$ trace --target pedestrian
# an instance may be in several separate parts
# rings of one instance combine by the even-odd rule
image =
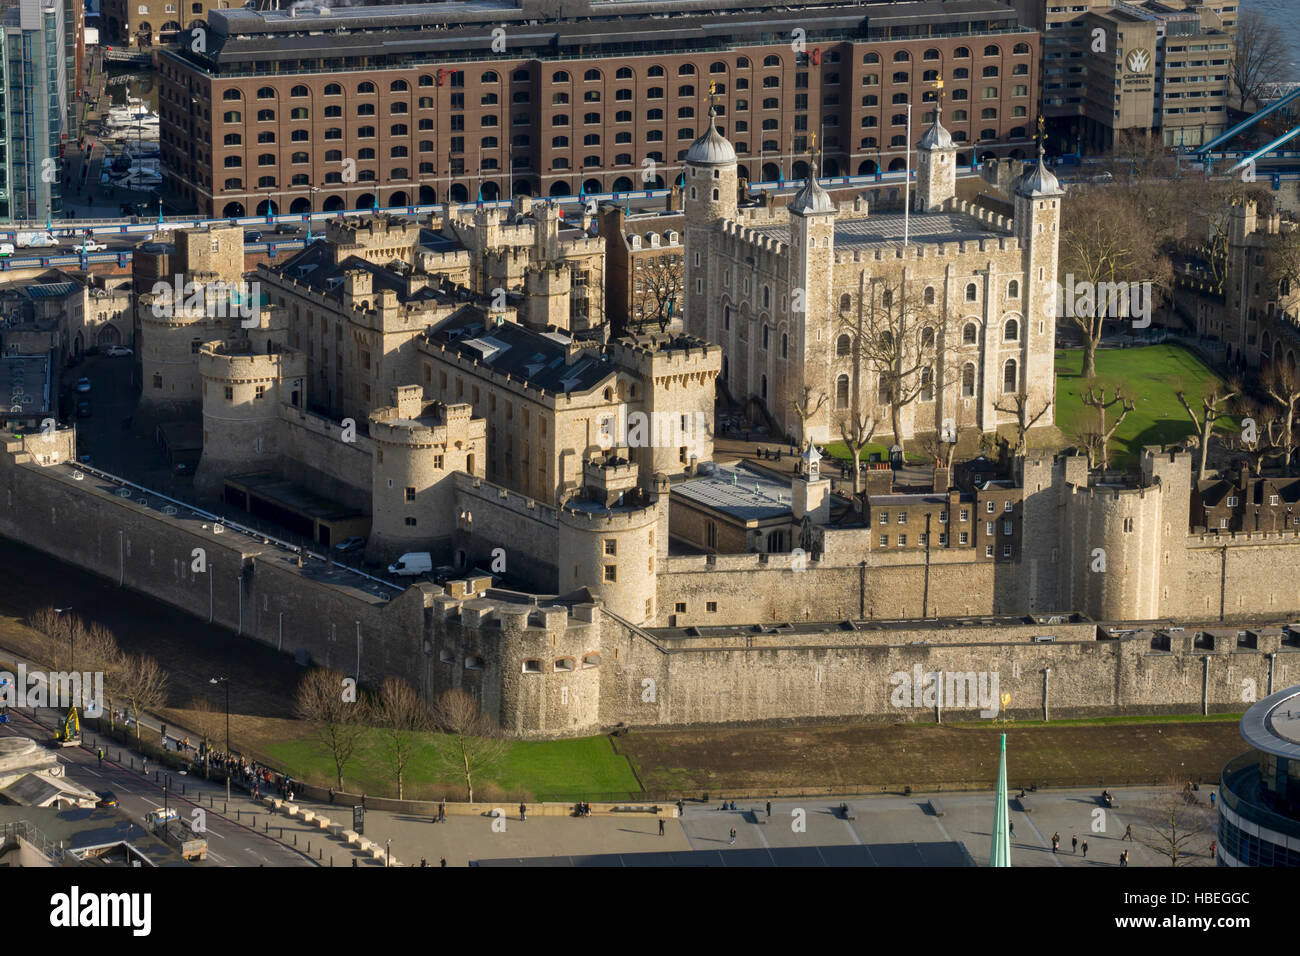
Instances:
[[[147,775],[148,765],[147,758],[142,758],[142,773]]]
[[[440,866],[446,868],[447,864],[445,857],[442,857],[440,861]]]
[[[521,801],[520,807],[520,811],[521,821],[526,821],[526,805]]]
[[[1059,833],[1054,833],[1051,839],[1053,854],[1057,853],[1060,841]]]
[[[665,822],[661,817],[658,822],[658,826],[659,834],[661,837],[665,835]]]
[[[102,747],[97,750],[98,764],[101,768],[103,763],[104,757],[104,751]]]
[[[1133,840],[1133,833],[1131,824],[1126,825],[1126,829],[1124,834],[1121,840]]]
[[[355,856],[352,860],[352,867],[356,867],[358,866],[358,862]]]
[[[1014,822],[1009,819],[1008,822],[1009,830],[1009,834],[1011,838],[1015,838]]]
[[[1216,799],[1216,795],[1215,791],[1211,791],[1209,795],[1210,804],[1212,809],[1214,808]]]
[[[766,801],[766,816],[771,817],[772,807],[771,801]]]
[[[729,834],[730,838],[729,845],[734,846],[736,841],[737,833],[736,828],[732,827]]]
[[[438,822],[445,822],[446,808],[445,797],[440,800],[438,815]]]
[[[1072,836],[1072,853],[1077,853],[1079,841],[1077,836]]]
[[[367,809],[366,808],[366,793],[362,793],[360,800],[360,804],[363,810]]]
[[[676,804],[678,810],[678,814],[679,818],[684,816],[684,805],[683,801],[679,798]]]
[[[426,858],[422,856],[420,862],[420,867],[426,867],[428,866]]]
[[[1217,840],[1211,842],[1210,847],[1210,854],[1212,858],[1217,858]]]
[[[1086,840],[1082,842],[1083,857],[1086,858],[1088,849],[1088,844]]]
[[[328,791],[329,801],[332,805],[335,800],[335,791],[331,786]]]

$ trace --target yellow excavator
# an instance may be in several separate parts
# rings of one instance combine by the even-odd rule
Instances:
[[[74,704],[69,710],[62,724],[57,727],[55,733],[55,743],[60,747],[77,746],[81,743],[81,735],[78,710]]]

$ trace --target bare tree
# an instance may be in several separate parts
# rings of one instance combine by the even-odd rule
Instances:
[[[1277,409],[1270,406],[1264,408],[1253,402],[1246,402],[1240,410],[1244,416],[1242,430],[1221,437],[1227,449],[1242,456],[1247,461],[1252,475],[1259,477],[1267,460],[1281,456],[1283,452],[1280,447],[1281,439],[1280,417]]]
[[[807,433],[807,424],[827,402],[827,395],[819,392],[814,402],[812,385],[804,384],[803,389],[802,399],[797,401],[793,400],[789,404],[800,422],[800,448],[805,450],[808,444]]]
[[[156,659],[144,654],[130,654],[123,659],[118,680],[121,695],[134,715],[137,745],[141,738],[141,725],[144,712],[163,706],[167,697],[167,675]]]
[[[199,697],[192,700],[187,707],[187,719],[203,743],[205,753],[210,750],[214,741],[221,739],[224,729],[224,713],[218,710],[207,697]]]
[[[855,310],[841,316],[841,331],[849,335],[855,370],[868,370],[876,374],[878,400],[888,406],[894,444],[903,449],[902,410],[935,389],[934,373],[943,312],[934,303],[927,304],[919,287],[900,270],[869,278],[858,300]],[[858,391],[855,373],[854,394]]]
[[[841,437],[852,456],[853,464],[853,491],[855,507],[859,506],[858,497],[861,491],[861,477],[860,468],[861,454],[870,444],[877,428],[877,421],[873,410],[862,414],[847,411],[840,417],[839,426]]]
[[[436,702],[433,713],[433,724],[442,733],[434,739],[434,746],[440,762],[444,768],[462,777],[465,783],[468,802],[473,802],[474,778],[496,771],[509,749],[507,743],[497,735],[497,727],[491,717],[482,711],[477,701],[466,690],[452,689],[443,693]]]
[[[1281,451],[1284,474],[1289,478],[1292,460],[1296,448],[1297,410],[1300,405],[1300,375],[1293,369],[1286,367],[1275,361],[1273,371],[1265,385],[1265,393],[1283,410],[1278,426],[1277,448]]]
[[[1202,409],[1199,413],[1193,409],[1186,396],[1185,390],[1179,388],[1175,394],[1195,426],[1200,446],[1200,458],[1197,473],[1197,481],[1203,479],[1207,464],[1210,441],[1216,422],[1227,414],[1228,403],[1240,394],[1240,388],[1232,386],[1216,387],[1200,396]]]
[[[1123,318],[1132,308],[1129,289],[1149,290],[1148,305],[1154,306],[1154,297],[1171,283],[1171,264],[1161,250],[1157,234],[1146,216],[1135,217],[1130,196],[1123,190],[1104,186],[1068,192],[1061,214],[1060,273],[1063,278],[1063,295],[1060,304],[1065,319],[1081,331],[1084,345],[1083,376],[1086,380],[1096,376],[1095,357],[1106,319]]]
[[[406,768],[414,757],[419,743],[430,727],[431,715],[422,697],[406,681],[391,677],[384,680],[375,710],[375,721],[382,730],[384,750],[396,780],[398,800],[404,799],[404,781]]]
[[[1029,394],[1022,390],[1010,396],[1011,407],[1005,407],[1001,402],[995,403],[994,408],[1005,413],[1014,414],[1016,418],[1017,437],[1013,450],[1014,455],[1021,455],[1025,453],[1027,433],[1039,419],[1049,411],[1052,406],[1052,400],[1047,400],[1041,409],[1035,414],[1030,414]]]
[[[640,286],[640,303],[642,312],[638,327],[643,329],[646,322],[654,322],[661,332],[666,330],[680,304],[683,290],[684,256],[678,254],[659,256],[638,261],[637,281]]]
[[[1190,782],[1180,783],[1172,779],[1143,811],[1147,826],[1138,828],[1138,839],[1146,846],[1165,858],[1172,867],[1195,865],[1196,859],[1192,852],[1192,845],[1200,840],[1213,826],[1213,814],[1197,802]]]
[[[354,697],[354,690],[341,673],[328,669],[318,668],[307,671],[295,692],[294,709],[296,716],[310,724],[317,739],[328,752],[335,765],[337,789],[344,790],[344,773],[367,729],[365,725],[367,705],[363,697]]]
[[[1096,391],[1091,384],[1081,403],[1097,410],[1097,424],[1095,428],[1082,433],[1083,442],[1088,456],[1089,469],[1094,468],[1099,463],[1103,471],[1109,467],[1109,451],[1110,441],[1126,417],[1135,407],[1135,402],[1124,397],[1120,388],[1116,387],[1112,398],[1107,401],[1105,386]],[[1117,405],[1121,409],[1113,422],[1107,425],[1107,410]]]
[[[1269,18],[1254,10],[1242,10],[1237,21],[1231,63],[1231,76],[1239,97],[1239,107],[1244,113],[1248,103],[1259,101],[1265,87],[1284,77],[1289,63],[1289,57],[1281,29]]]

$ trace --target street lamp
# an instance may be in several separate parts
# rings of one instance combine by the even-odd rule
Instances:
[[[231,773],[230,726],[230,710],[229,679],[225,676],[210,678],[209,683],[213,685],[225,684],[226,738],[226,747],[225,751],[226,759],[226,798],[228,803],[231,799],[230,780]]]
[[[75,628],[69,628],[69,635],[71,654],[70,670],[75,672],[75,640],[76,632]],[[72,606],[53,609],[59,615],[72,610]]]
[[[386,868],[391,866],[390,854],[391,844],[391,838],[386,840]]]

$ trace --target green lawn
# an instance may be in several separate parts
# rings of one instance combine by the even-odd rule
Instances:
[[[1199,408],[1200,393],[1223,380],[1193,353],[1180,346],[1166,344],[1115,350],[1099,350],[1096,354],[1097,378],[1093,381],[1097,387],[1105,386],[1107,397],[1111,397],[1117,384],[1136,404],[1111,441],[1111,467],[1131,468],[1137,465],[1142,446],[1174,443],[1195,432],[1194,426],[1175,395],[1181,386],[1185,389],[1193,408]],[[1081,377],[1083,349],[1056,351],[1057,399],[1056,424],[1068,440],[1096,422],[1096,410],[1081,404],[1089,383]],[[1235,426],[1226,418],[1220,421],[1219,429],[1226,431]],[[1117,407],[1107,412],[1107,421],[1113,421]]]
[[[830,457],[847,461],[852,461],[852,453],[846,444],[842,441],[833,441],[824,446],[824,450]],[[889,461],[889,446],[882,444],[872,443],[865,447],[861,453],[860,462],[869,462],[872,454],[878,454],[881,462]],[[909,450],[905,453],[907,461],[915,463],[922,463],[929,460],[925,456],[914,454]]]
[[[476,797],[528,795],[530,799],[582,799],[584,794],[635,793],[642,789],[625,757],[615,753],[607,736],[539,742],[512,742],[500,771],[475,782]],[[396,797],[395,778],[383,749],[383,736],[377,731],[367,735],[344,775],[347,790]],[[327,750],[310,738],[267,745],[268,755],[282,761],[286,769],[298,778],[325,785],[334,783],[334,767]],[[406,770],[406,798],[411,799],[464,798],[463,783],[452,775],[439,773],[431,746],[421,749]]]

